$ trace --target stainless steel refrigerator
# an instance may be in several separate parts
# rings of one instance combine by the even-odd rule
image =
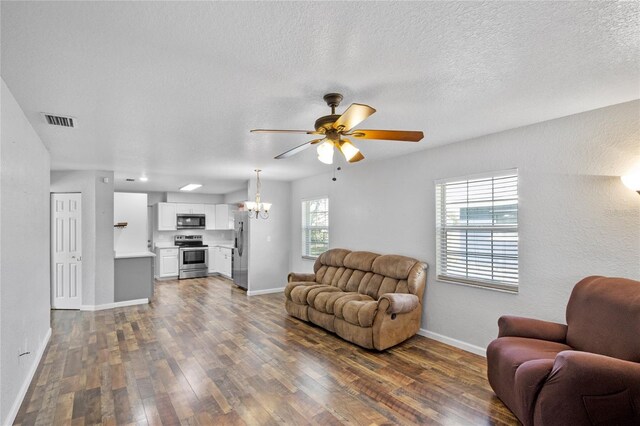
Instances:
[[[247,212],[238,211],[234,213],[235,239],[235,248],[233,249],[232,270],[232,278],[236,285],[244,289],[248,289],[248,263],[249,241],[249,218]]]

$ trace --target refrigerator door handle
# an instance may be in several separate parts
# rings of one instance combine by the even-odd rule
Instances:
[[[238,255],[241,256],[243,255],[243,245],[244,235],[243,237],[244,229],[244,223],[245,222],[241,221],[239,223],[239,227],[238,232],[236,238],[236,246],[238,251]]]

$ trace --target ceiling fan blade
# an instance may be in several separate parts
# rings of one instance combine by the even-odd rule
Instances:
[[[304,143],[285,152],[273,158],[278,159],[282,159],[290,157],[314,145],[325,139],[317,139],[315,140],[309,141]]]
[[[377,111],[368,105],[353,103],[347,109],[333,124],[333,128],[339,130],[348,131],[356,126]]]
[[[423,139],[424,135],[422,131],[413,131],[391,130],[372,130],[358,129],[349,135],[357,138],[366,139],[388,140],[412,142],[417,142]]]
[[[253,129],[249,132],[256,133],[292,133],[313,134],[318,134],[320,133],[316,131],[298,130],[288,130],[268,129]]]

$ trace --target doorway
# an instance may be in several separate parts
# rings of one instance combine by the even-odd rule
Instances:
[[[80,309],[82,301],[82,243],[81,208],[81,193],[51,193],[51,309]]]

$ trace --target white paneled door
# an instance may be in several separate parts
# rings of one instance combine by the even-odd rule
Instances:
[[[51,287],[51,304],[53,309],[80,309],[81,304],[82,272],[82,254],[81,239],[82,235],[81,218],[81,193],[53,193],[51,197],[51,250],[52,256]]]

